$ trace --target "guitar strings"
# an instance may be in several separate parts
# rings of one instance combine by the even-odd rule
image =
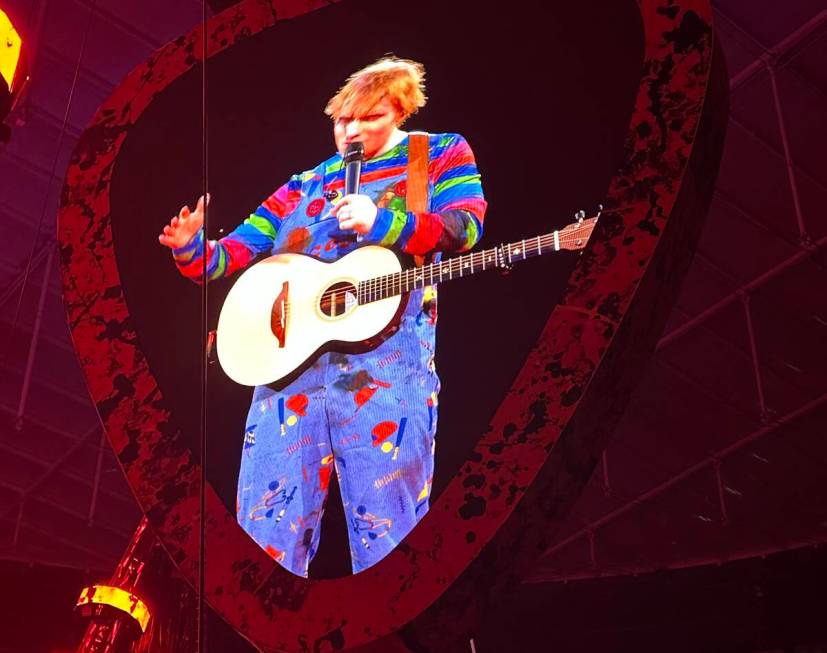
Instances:
[[[430,276],[431,281],[423,286],[436,284],[443,280],[445,269],[450,275],[454,272],[461,273],[469,264],[474,267],[484,262],[485,255],[492,256],[496,259],[498,255],[496,249],[472,253],[442,262],[431,264],[422,268],[412,268],[359,282],[356,288],[357,297],[361,299],[362,295],[378,293],[403,284],[409,284],[412,280],[406,277],[414,276],[418,278],[413,283]],[[524,260],[529,257],[523,254],[530,249],[525,246],[525,242],[532,245],[539,239],[535,237],[522,241],[521,253],[513,254],[511,250],[511,245],[507,245],[510,260],[515,256],[523,256],[518,260]],[[558,237],[562,250],[564,245],[576,244],[580,241],[584,240],[584,236],[576,236],[561,233]],[[539,237],[540,246],[533,252],[532,256],[543,254],[542,249],[553,244],[554,238],[553,234]],[[339,290],[333,291],[327,290],[320,297],[320,301],[330,300],[337,294],[346,295],[347,291]],[[433,278],[439,274],[439,280]],[[289,299],[285,306],[289,308]],[[495,268],[500,266],[495,263]]]
[[[361,281],[355,287],[357,301],[377,293],[380,297],[373,300],[386,298],[381,296],[386,291],[410,282],[409,276],[421,276],[423,283],[421,287],[438,284],[443,278],[446,267],[452,280],[454,271],[459,273],[470,264],[473,268],[483,261],[486,255],[498,258],[498,248],[471,253],[444,261],[430,264],[421,268],[411,268],[390,274]],[[554,246],[554,233],[532,238],[522,240],[519,254],[513,254],[512,249],[513,243],[503,246],[503,251],[506,251],[510,262],[514,255],[523,257],[517,260],[526,260],[526,253],[530,249],[526,245],[538,245],[531,256],[544,255],[543,249]],[[594,221],[583,227],[579,227],[569,232],[558,232],[558,241],[561,251],[564,245],[576,245],[590,237]],[[333,300],[335,295],[340,294],[344,297],[349,293],[345,290],[326,290],[318,299],[322,302]],[[291,301],[287,300],[284,305],[285,319],[289,317]],[[430,275],[431,282],[424,284],[424,278]],[[402,293],[392,292],[388,297]],[[439,281],[434,278],[438,273]],[[580,230],[589,233],[580,234]],[[494,267],[500,267],[496,262]]]

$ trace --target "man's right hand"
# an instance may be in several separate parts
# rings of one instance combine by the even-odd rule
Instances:
[[[187,205],[183,206],[177,216],[172,217],[170,223],[164,227],[163,232],[158,238],[161,244],[174,249],[180,248],[187,244],[203,226],[205,205],[204,195],[198,201],[195,210],[191,211]],[[207,193],[206,204],[209,204],[210,197]]]

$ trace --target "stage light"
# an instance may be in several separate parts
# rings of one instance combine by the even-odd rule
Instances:
[[[10,135],[10,127],[3,123],[19,97],[23,87],[28,79],[22,45],[22,40],[6,13],[0,9],[0,142],[6,142]]]
[[[83,612],[84,606],[109,606],[129,615],[136,621],[142,632],[145,632],[151,615],[146,604],[135,595],[117,587],[102,585],[94,585],[83,589],[77,603]]]

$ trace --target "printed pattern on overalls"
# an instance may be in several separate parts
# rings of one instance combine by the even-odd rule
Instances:
[[[337,474],[348,524],[353,573],[371,566],[393,550],[427,512],[433,471],[439,382],[434,365],[436,289],[429,287],[411,292],[398,330],[378,347],[363,354],[325,353],[292,383],[278,391],[268,386],[256,387],[246,423],[238,488],[237,517],[241,526],[279,563],[297,575],[305,575],[318,546],[321,521],[332,473]],[[415,215],[405,212],[407,140],[384,155],[365,163],[360,192],[369,195],[380,209],[374,229],[364,239],[418,254],[469,249],[479,238],[485,206],[478,177],[468,145],[457,135],[430,135],[430,158],[436,162],[461,148],[469,153],[429,180],[429,197],[433,213]],[[271,253],[291,251],[310,254],[325,260],[336,260],[358,246],[354,232],[342,232],[329,211],[342,197],[341,157],[336,156],[292,180],[292,194],[279,190],[238,231],[210,246],[210,262],[221,276],[247,264],[233,236],[247,236],[250,224],[287,204],[290,210],[273,230]],[[176,259],[184,272],[200,258],[203,243],[191,252],[176,250]],[[434,202],[442,189],[441,204]]]

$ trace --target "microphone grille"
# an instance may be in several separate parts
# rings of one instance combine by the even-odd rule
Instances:
[[[345,163],[351,162],[364,159],[364,144],[361,142],[352,142],[347,147],[344,156]]]

